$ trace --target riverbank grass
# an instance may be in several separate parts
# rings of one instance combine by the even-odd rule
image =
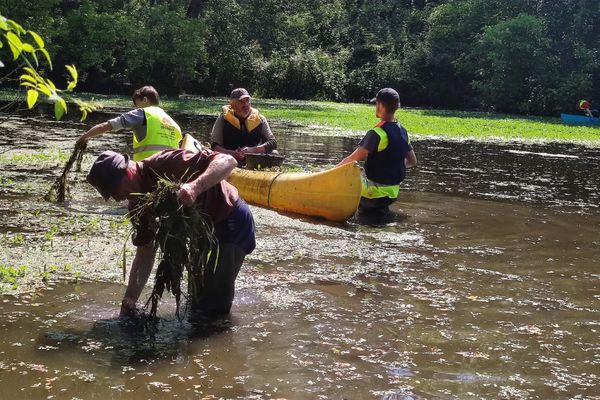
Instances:
[[[545,140],[573,142],[600,142],[600,127],[572,126],[563,124],[558,117],[529,117],[491,113],[458,111],[414,109],[400,109],[397,114],[398,119],[408,130],[413,137],[432,137],[484,140],[524,140],[528,141]],[[305,125],[313,128],[316,135],[359,136],[377,123],[374,113],[374,106],[370,104],[337,103],[331,102],[264,99],[253,99],[253,105],[270,120]],[[178,98],[162,97],[162,105],[165,110],[174,112],[193,113],[203,115],[218,115],[222,106],[228,102],[228,98],[207,98],[195,96],[182,96]],[[101,102],[106,107],[116,107],[131,108],[132,104],[130,97],[80,94],[83,100]],[[1,91],[0,99],[15,98],[16,92]]]

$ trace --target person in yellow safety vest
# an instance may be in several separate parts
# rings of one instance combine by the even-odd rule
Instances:
[[[376,117],[382,120],[371,130],[369,130],[352,154],[343,159],[338,165],[365,160],[365,176],[357,216],[360,223],[377,224],[388,222],[390,218],[389,205],[396,201],[400,188],[400,184],[406,176],[406,169],[417,165],[417,159],[406,130],[395,118],[395,113],[400,104],[398,92],[391,88],[385,88],[380,90],[371,102],[375,102]]]
[[[133,129],[133,161],[140,161],[163,150],[172,149],[177,149],[182,138],[180,126],[159,106],[159,94],[153,86],[144,86],[133,93],[133,103],[137,108],[120,116],[96,125],[90,129],[77,140],[79,145],[86,143],[91,139],[110,131],[118,131],[124,129]]]

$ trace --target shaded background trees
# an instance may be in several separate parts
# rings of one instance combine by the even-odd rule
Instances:
[[[281,0],[52,0],[0,0],[0,11],[9,17],[26,23],[46,37],[51,50],[61,64],[75,64],[80,68],[80,89],[101,93],[130,93],[134,87],[151,82],[164,94],[191,93],[206,95],[226,95],[233,86],[245,86],[258,95],[271,97],[365,101],[381,86],[392,86],[400,90],[403,105],[460,109],[476,108],[530,114],[554,114],[560,111],[573,111],[577,100],[584,98],[600,103],[600,2],[593,0],[302,0],[292,2]]]

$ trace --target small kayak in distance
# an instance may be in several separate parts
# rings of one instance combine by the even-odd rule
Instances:
[[[591,117],[583,115],[561,114],[561,119],[564,123],[572,125],[591,125],[600,126],[600,119],[596,117]]]

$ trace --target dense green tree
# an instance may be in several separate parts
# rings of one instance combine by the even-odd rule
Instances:
[[[98,92],[131,92],[133,86],[150,83],[165,93],[191,92],[208,95],[226,95],[233,87],[243,86],[262,96],[362,101],[369,98],[382,86],[392,86],[399,90],[404,105],[467,109],[475,107],[516,112],[554,114],[562,110],[573,111],[573,106],[581,97],[600,103],[600,3],[596,0],[300,0],[292,2],[280,0],[61,0],[0,0],[0,12],[28,23],[46,37],[47,46],[63,64],[77,64],[80,69],[80,84],[83,89]],[[64,76],[52,76],[60,83]]]
[[[546,111],[554,99],[554,79],[557,75],[556,65],[557,61],[551,52],[550,44],[544,23],[541,19],[527,14],[520,14],[516,17],[486,28],[472,55],[477,61],[472,63],[478,66],[473,84],[475,88],[480,94],[485,104],[501,111],[505,111],[526,113]]]

